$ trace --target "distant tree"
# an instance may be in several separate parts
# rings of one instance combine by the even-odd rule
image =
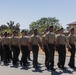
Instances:
[[[1,25],[0,27],[0,31],[5,30],[3,29],[8,29],[8,26],[4,25]]]
[[[59,20],[54,17],[52,18],[53,17],[44,18],[46,17],[42,18],[36,21],[37,22],[33,22],[29,25],[31,32],[33,28],[37,28],[39,31],[39,32],[43,32],[45,28],[47,28],[51,25],[55,26],[54,27],[54,31],[55,31],[61,27],[60,22],[59,24]]]
[[[14,27],[15,30],[20,31],[20,25],[21,24],[17,23],[16,24]]]
[[[16,24],[14,23],[14,21],[7,22],[8,28],[10,28],[12,30],[20,31],[20,28],[19,28],[20,27],[20,24],[19,23],[16,23]],[[15,25],[14,25],[15,24]]]
[[[19,33],[20,29],[20,24],[18,23],[15,24],[14,21],[9,21],[11,22],[7,22],[6,25],[1,25],[0,28],[0,32],[5,32],[3,31],[12,32],[14,30],[18,31]]]
[[[14,27],[14,21],[9,21],[11,22],[7,22],[8,29],[9,28],[12,30]]]
[[[10,29],[6,29],[1,32],[3,33],[5,32],[12,33],[12,30]]]

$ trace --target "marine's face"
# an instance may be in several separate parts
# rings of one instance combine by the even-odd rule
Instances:
[[[63,30],[60,30],[60,33],[63,34]]]
[[[74,30],[73,31],[72,29],[71,34],[74,34]]]
[[[14,36],[16,36],[16,33],[13,33]]]
[[[37,35],[37,30],[36,31],[35,29],[34,34]]]
[[[6,37],[7,37],[7,34],[3,35]]]
[[[52,33],[53,29],[54,28],[49,28],[49,32],[50,30]]]
[[[25,32],[22,32],[22,35],[25,35]]]

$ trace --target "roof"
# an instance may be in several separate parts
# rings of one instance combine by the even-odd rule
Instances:
[[[76,25],[76,21],[73,22],[66,25]]]

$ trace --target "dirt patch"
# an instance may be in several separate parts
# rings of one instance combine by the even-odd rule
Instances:
[[[70,56],[70,51],[69,53],[68,48],[66,48],[66,56]],[[39,49],[39,54],[45,54],[43,50],[41,49]],[[55,51],[55,55],[58,55],[58,53],[59,52]]]

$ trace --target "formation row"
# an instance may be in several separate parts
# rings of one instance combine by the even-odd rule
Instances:
[[[7,32],[4,33],[4,35],[1,35],[0,40],[0,53],[1,59],[4,63],[5,64],[3,65],[8,64],[9,61],[12,60],[12,65],[18,65],[20,50],[22,54],[20,62],[21,67],[22,66],[27,66],[28,62],[27,58],[28,59],[29,58],[30,59],[29,55],[30,53],[31,50],[33,54],[33,66],[36,70],[38,67],[38,57],[39,47],[41,47],[41,48],[45,53],[45,67],[48,69],[55,71],[54,66],[54,53],[56,49],[58,52],[58,64],[57,64],[59,68],[64,69],[66,57],[66,47],[68,47],[68,51],[69,50],[71,54],[70,58],[69,63],[68,62],[69,67],[74,68],[75,66],[75,46],[76,36],[74,34],[74,29],[73,27],[70,31],[70,33],[66,39],[66,37],[63,32],[64,32],[64,29],[62,28],[61,27],[58,31],[57,29],[57,33],[56,35],[53,31],[53,26],[49,26],[48,28],[44,30],[44,34],[41,38],[38,34],[38,30],[36,29],[33,30],[33,34],[30,36],[28,36],[27,32],[24,30],[21,31],[21,35],[22,34],[19,38],[18,35],[19,34],[15,31],[13,31],[12,36],[8,36]]]

